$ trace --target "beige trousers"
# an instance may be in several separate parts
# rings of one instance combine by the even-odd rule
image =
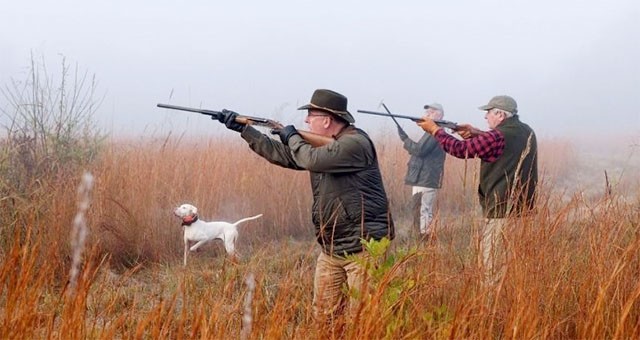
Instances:
[[[507,218],[499,218],[497,219],[487,219],[482,233],[480,245],[480,253],[482,256],[482,262],[484,273],[483,284],[491,286],[499,282],[504,274],[506,257],[504,251],[504,233],[507,222]]]
[[[346,308],[348,307],[347,316],[354,315],[358,308],[360,299],[352,297],[358,297],[362,291],[362,285],[364,281],[365,271],[359,264],[352,260],[331,256],[321,252],[317,260],[314,282],[314,287],[313,310],[316,320],[324,322],[330,322],[339,316],[344,314]],[[365,258],[369,257],[368,253],[362,252],[355,255],[358,258]]]

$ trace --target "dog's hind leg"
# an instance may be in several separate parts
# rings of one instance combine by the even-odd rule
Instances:
[[[235,243],[233,239],[229,238],[224,240],[224,244],[227,254],[231,255],[235,253]]]
[[[238,235],[230,235],[230,236],[224,239],[224,245],[228,256],[229,256],[232,263],[237,264],[238,262],[238,254],[236,253],[235,246],[236,236]]]

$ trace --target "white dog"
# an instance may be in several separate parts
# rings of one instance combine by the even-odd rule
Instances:
[[[194,251],[210,240],[220,239],[224,242],[225,250],[234,262],[236,261],[235,242],[238,236],[237,225],[247,221],[259,218],[262,214],[242,219],[234,223],[223,222],[219,221],[213,222],[206,222],[199,219],[197,213],[197,208],[190,204],[183,204],[174,210],[174,214],[182,219],[182,224],[184,231],[184,254],[183,265],[187,266],[187,259],[188,251]],[[189,248],[189,241],[197,242]]]

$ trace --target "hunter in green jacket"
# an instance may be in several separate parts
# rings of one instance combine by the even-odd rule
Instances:
[[[354,119],[347,109],[347,97],[331,90],[319,89],[314,92],[310,103],[299,108],[307,111],[306,122],[311,133],[298,130],[291,125],[277,128],[280,141],[236,121],[237,114],[229,111],[218,118],[230,129],[240,132],[252,150],[273,164],[292,169],[309,171],[313,196],[312,216],[317,242],[323,247],[317,261],[314,285],[314,314],[322,323],[331,322],[344,311],[349,297],[361,294],[345,294],[343,285],[352,290],[361,290],[365,272],[355,259],[368,256],[360,240],[379,240],[383,238],[394,239],[395,232],[373,142],[365,132],[353,126]],[[358,301],[351,298],[348,311],[353,312],[357,310]],[[325,139],[324,143],[312,145],[310,135]]]

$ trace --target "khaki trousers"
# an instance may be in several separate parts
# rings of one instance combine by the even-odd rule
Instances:
[[[314,282],[314,287],[313,310],[316,320],[324,322],[331,322],[338,316],[343,314],[348,306],[348,311],[347,316],[352,316],[358,310],[360,299],[350,298],[355,296],[359,296],[362,291],[362,285],[364,281],[365,271],[359,264],[352,260],[331,256],[321,252],[317,260]],[[362,252],[354,255],[358,258],[364,259],[369,257],[368,253]]]
[[[498,283],[504,274],[506,257],[504,251],[504,233],[507,222],[507,218],[499,218],[495,219],[487,219],[483,230],[480,245],[480,253],[482,256],[482,261],[484,272],[484,276],[483,283],[490,286]]]

